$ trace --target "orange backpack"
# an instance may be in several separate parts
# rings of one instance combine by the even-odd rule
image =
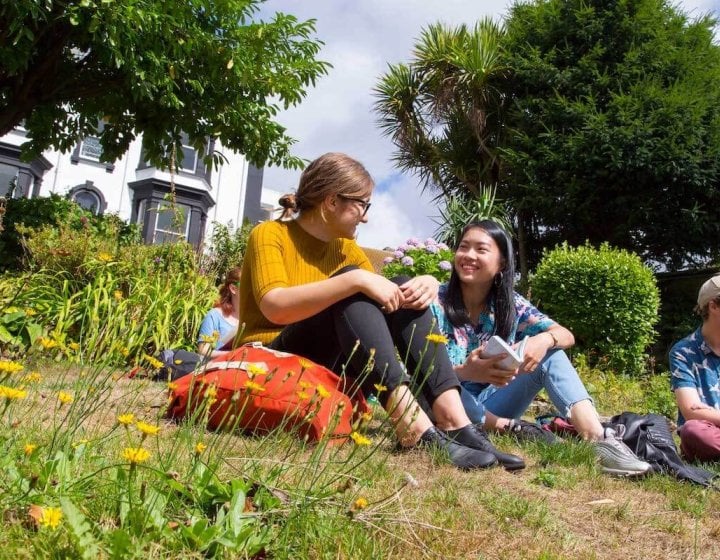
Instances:
[[[288,431],[296,429],[301,437],[315,442],[326,436],[333,442],[342,443],[352,433],[354,417],[370,410],[361,392],[328,369],[296,355],[277,351],[248,343],[208,363],[197,373],[187,375],[173,382],[167,416],[178,419],[197,414],[206,420],[210,428],[235,428],[256,432],[268,432],[279,427]]]

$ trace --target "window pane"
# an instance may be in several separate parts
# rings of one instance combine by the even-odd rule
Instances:
[[[12,187],[16,184],[18,173],[18,168],[5,164],[0,164],[0,196],[7,197],[9,194]]]
[[[73,199],[83,208],[92,212],[98,215],[100,208],[100,201],[98,196],[94,193],[86,190],[82,190],[77,192],[73,195]]]
[[[154,236],[153,243],[157,244],[168,243],[173,243],[184,240],[186,236],[164,231],[157,230]]]
[[[178,162],[178,168],[184,171],[187,171],[193,173],[196,171],[197,157],[197,151],[189,146],[182,146],[182,162]]]
[[[145,220],[146,206],[146,199],[143,199],[139,202],[136,221],[139,225],[141,230]]]
[[[99,138],[91,136],[84,139],[81,144],[80,151],[80,156],[88,159],[99,160],[102,153],[102,149],[101,147]]]
[[[175,213],[169,204],[163,203],[158,209],[156,226],[156,230],[160,231],[171,232],[184,236],[186,234],[189,216],[189,207],[181,204],[175,204]]]

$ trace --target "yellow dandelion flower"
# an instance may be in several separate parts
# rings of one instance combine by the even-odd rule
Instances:
[[[443,335],[434,333],[431,333],[426,336],[426,340],[427,340],[432,343],[437,344],[447,344],[448,342],[448,338]]]
[[[311,397],[310,396],[307,392],[303,391],[297,391],[297,393],[296,394],[299,400],[307,400]]]
[[[251,380],[247,380],[249,381],[246,381],[244,386],[247,390],[252,391],[263,392],[267,389],[264,386]]]
[[[46,507],[48,508],[43,508],[39,518],[38,523],[43,527],[54,529],[58,527],[61,521],[62,517],[62,511],[60,508],[50,507]]]
[[[206,398],[215,399],[217,396],[217,387],[213,385],[211,385],[206,388],[205,392],[205,396]]]
[[[369,446],[372,442],[372,440],[364,436],[357,431],[353,431],[350,436],[353,441],[354,441],[356,445],[361,446]]]
[[[0,363],[0,373],[11,374],[16,373],[20,371],[25,367],[21,364],[16,362],[2,360]]]
[[[26,383],[37,383],[41,381],[42,380],[42,376],[37,372],[32,372],[22,378],[22,381]]]
[[[372,412],[366,412],[361,415],[361,421],[364,422],[368,422],[372,420],[373,416]]]
[[[329,390],[325,388],[322,384],[318,384],[316,390],[317,393],[320,398],[323,399],[329,398],[331,394]]]
[[[68,404],[73,403],[74,399],[73,395],[69,393],[64,391],[59,391],[57,397],[61,404]]]
[[[143,359],[154,369],[159,369],[163,367],[164,366],[163,362],[149,355],[145,354],[143,354]]]
[[[203,334],[199,336],[201,342],[204,343],[215,344],[219,339],[219,331],[215,330],[216,331],[213,331],[211,335],[209,335]]]
[[[121,347],[119,350],[120,354],[124,357],[128,357],[130,353],[129,349],[126,347]]]
[[[24,446],[24,454],[29,457],[37,448],[37,444],[27,443]]]
[[[30,308],[26,308],[25,311],[26,316],[31,317],[32,317],[38,314],[37,313],[34,309]]]
[[[37,340],[40,345],[41,345],[43,349],[48,350],[52,349],[58,346],[58,342],[55,340],[50,339],[43,337],[39,337]]]
[[[80,347],[79,343],[75,342],[72,342],[68,344],[68,348],[69,348],[74,351],[78,351]]]
[[[179,386],[178,383],[174,382],[168,382],[167,385],[168,390],[173,391],[177,390]]]
[[[123,450],[122,455],[123,458],[132,464],[137,464],[142,463],[146,461],[150,458],[150,453],[145,449],[141,447],[136,448],[128,447]]]
[[[307,359],[300,357],[299,362],[301,366],[301,370],[303,371],[312,368],[315,364],[311,361]]]
[[[143,434],[147,436],[148,435],[155,436],[159,434],[160,428],[159,426],[155,426],[139,420],[136,424],[136,428]]]
[[[113,256],[109,253],[105,252],[101,252],[97,255],[97,259],[102,262],[106,262],[104,263],[110,262],[113,260]]]
[[[258,375],[263,375],[267,374],[267,370],[263,367],[258,364],[250,363],[247,367],[246,371],[249,377],[252,379]]]
[[[298,386],[302,389],[308,389],[313,387],[313,384],[309,382],[302,380],[298,382]]]
[[[202,454],[206,449],[207,445],[201,442],[198,442],[195,447],[195,454],[198,455]]]
[[[378,394],[379,394],[388,390],[388,388],[382,384],[376,383],[374,386]]]
[[[115,300],[119,301],[123,299],[123,292],[120,290],[116,290],[113,292],[113,296]]]
[[[358,497],[354,502],[353,504],[353,508],[357,510],[361,510],[367,508],[368,504],[368,500],[366,498],[362,497]]]
[[[125,413],[125,414],[118,415],[117,420],[119,424],[127,426],[132,424],[134,422],[135,418],[134,414],[132,413]]]
[[[10,387],[0,385],[0,398],[4,398],[8,400],[16,400],[25,399],[27,396],[27,391]]]

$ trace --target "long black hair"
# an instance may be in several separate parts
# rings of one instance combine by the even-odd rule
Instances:
[[[507,340],[511,333],[516,314],[515,309],[513,284],[515,275],[515,271],[512,242],[505,230],[495,222],[491,220],[484,220],[476,222],[471,222],[465,226],[456,240],[454,249],[457,250],[463,238],[468,231],[474,228],[479,228],[489,235],[497,244],[504,262],[504,266],[494,279],[488,298],[488,303],[493,300],[494,304],[495,321],[493,333]],[[453,267],[447,289],[447,296],[445,302],[445,311],[450,322],[453,326],[460,327],[470,323],[470,318],[464,305],[460,280],[454,266]]]

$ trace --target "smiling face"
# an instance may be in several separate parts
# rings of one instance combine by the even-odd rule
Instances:
[[[328,221],[328,225],[333,229],[332,234],[336,237],[354,239],[357,234],[357,226],[361,223],[367,223],[367,209],[369,208],[372,191],[372,184],[368,184],[367,188],[362,192],[351,195],[336,194],[328,197],[327,203],[328,213],[326,214]]]
[[[466,284],[491,285],[496,275],[504,269],[505,265],[504,259],[498,246],[494,239],[479,227],[471,227],[464,234],[457,248],[454,259],[455,270],[461,283]]]

